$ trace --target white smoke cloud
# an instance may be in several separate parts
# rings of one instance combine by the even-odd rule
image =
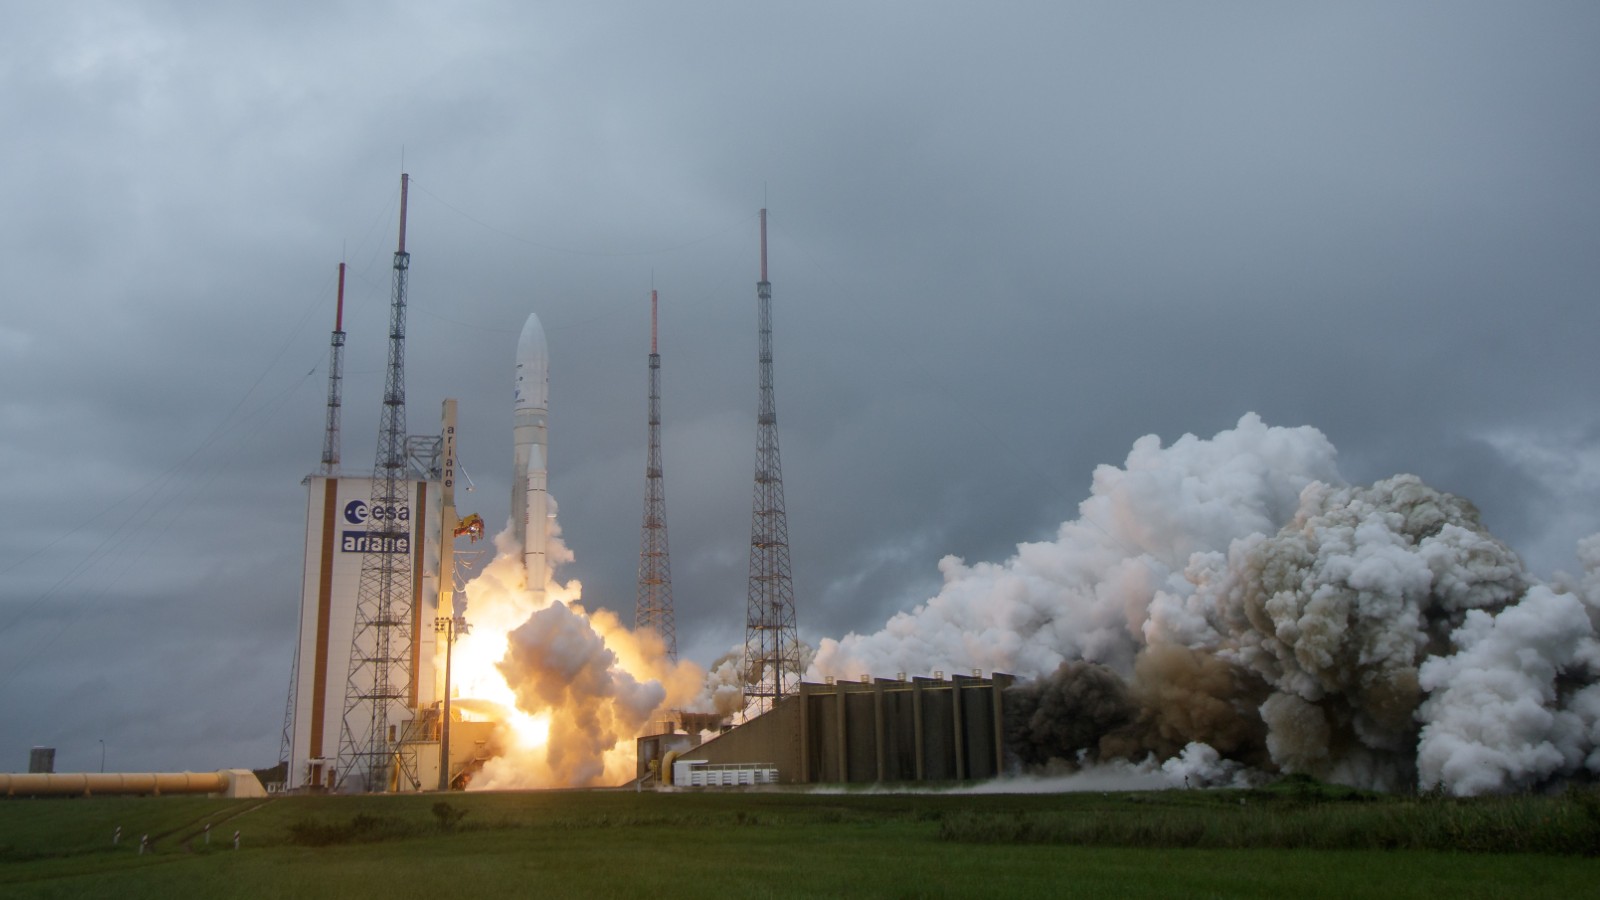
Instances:
[[[1239,762],[1222,758],[1218,751],[1204,743],[1191,742],[1177,755],[1165,761],[1161,766],[1161,770],[1173,787],[1199,788],[1226,787],[1244,788],[1257,786],[1259,779],[1253,772]]]
[[[474,789],[496,789],[614,785],[634,776],[634,739],[667,710],[684,707],[704,683],[705,673],[691,661],[672,661],[660,636],[649,630],[635,632],[608,610],[587,611],[579,601],[583,587],[576,579],[562,583],[553,576],[556,567],[573,560],[553,516],[548,533],[546,582],[541,593],[528,592],[520,542],[514,540],[509,526],[495,538],[496,556],[465,588],[471,631],[458,639],[455,650],[456,683],[463,708],[500,723],[492,756],[470,782]]]
[[[1084,746],[1083,728],[1044,720],[1096,708],[1101,719],[1089,760],[1160,758],[1188,773],[1245,765],[1385,789],[1437,784],[1461,794],[1529,787],[1587,766],[1600,773],[1600,646],[1595,639],[1600,593],[1600,537],[1585,544],[1586,577],[1576,585],[1539,586],[1512,551],[1483,528],[1472,505],[1403,474],[1362,488],[1342,482],[1333,446],[1314,428],[1274,428],[1249,415],[1208,441],[1187,435],[1164,449],[1154,436],[1137,440],[1122,468],[1100,466],[1078,518],[1062,524],[1054,541],[1024,544],[1003,564],[941,560],[945,583],[939,594],[874,633],[823,641],[807,677],[981,669],[1051,680],[1022,694],[1028,749],[1069,759]],[[1125,696],[1106,680],[1125,680]]]
[[[1062,524],[1054,541],[1019,545],[1016,556],[1004,563],[967,564],[952,556],[939,561],[945,584],[940,594],[908,613],[897,614],[880,633],[822,640],[811,674],[851,677],[864,673],[995,670],[1034,675],[1050,672],[1068,658],[1101,662],[1130,675],[1154,597],[1161,592],[1187,597],[1195,588],[1184,576],[1193,557],[1224,552],[1235,538],[1276,531],[1295,511],[1302,488],[1317,481],[1339,482],[1333,446],[1314,428],[1270,428],[1252,414],[1208,442],[1188,434],[1164,450],[1153,435],[1136,441],[1122,469],[1101,465],[1094,473],[1091,496],[1080,505],[1080,517]]]
[[[1519,562],[1509,549],[1482,531],[1466,501],[1430,489],[1413,476],[1397,476],[1367,488],[1309,485],[1294,518],[1270,538],[1255,534],[1231,547],[1224,569],[1197,590],[1187,607],[1204,611],[1205,635],[1148,633],[1152,642],[1171,640],[1214,653],[1260,677],[1274,692],[1259,709],[1268,727],[1267,748],[1277,766],[1331,779],[1393,789],[1411,782],[1416,708],[1421,699],[1416,668],[1431,649],[1442,650],[1467,609],[1501,606],[1521,594],[1526,584]]]
[[[705,684],[700,693],[687,705],[688,709],[701,712],[713,712],[728,717],[743,709],[745,682],[743,671],[743,661],[744,645],[738,645],[714,661],[707,670]]]
[[[951,787],[933,787],[917,784],[896,784],[864,788],[854,787],[820,786],[811,792],[818,794],[868,793],[887,794],[1027,794],[1150,791],[1184,788],[1232,787],[1243,788],[1259,786],[1264,779],[1241,764],[1221,757],[1214,749],[1203,743],[1190,743],[1176,756],[1160,764],[1150,758],[1137,761],[1114,759],[1098,762],[1083,758],[1074,759],[1069,771],[1004,776]]]
[[[496,665],[513,691],[520,710],[549,712],[550,725],[542,762],[557,776],[557,784],[593,784],[605,774],[605,752],[637,735],[666,698],[666,690],[659,681],[641,682],[619,665],[619,661],[591,617],[559,600],[538,611],[508,635],[506,656]]]
[[[1452,637],[1460,652],[1426,661],[1420,673],[1421,687],[1433,693],[1419,711],[1425,724],[1417,750],[1421,785],[1443,785],[1458,796],[1531,787],[1555,775],[1570,774],[1583,767],[1600,775],[1597,724],[1600,718],[1600,685],[1591,684],[1575,689],[1561,685],[1582,675],[1591,682],[1600,670],[1600,643],[1596,639],[1595,620],[1600,617],[1600,605],[1582,596],[1555,592],[1541,584],[1519,602],[1496,615],[1473,611]]]

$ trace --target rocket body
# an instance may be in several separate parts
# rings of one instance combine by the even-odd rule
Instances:
[[[513,480],[512,521],[514,535],[521,541],[527,589],[542,601],[547,575],[546,553],[548,524],[547,465],[548,369],[548,355],[545,334],[536,314],[530,314],[520,335],[516,359],[513,424],[515,470]]]

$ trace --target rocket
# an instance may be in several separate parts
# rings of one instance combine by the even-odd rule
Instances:
[[[528,591],[541,601],[546,581],[546,556],[548,523],[546,478],[547,472],[548,354],[544,331],[536,314],[530,314],[520,335],[516,356],[513,419],[515,471],[513,475],[512,522],[514,536],[521,542]]]

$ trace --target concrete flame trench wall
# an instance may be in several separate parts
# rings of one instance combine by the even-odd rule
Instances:
[[[988,779],[999,775],[1004,761],[1003,692],[1014,679],[998,673],[992,678],[956,676],[951,681],[916,677],[909,681],[879,679],[869,683],[801,684],[799,692],[768,713],[681,755],[683,759],[722,763],[772,763],[778,768],[780,783],[876,783]]]

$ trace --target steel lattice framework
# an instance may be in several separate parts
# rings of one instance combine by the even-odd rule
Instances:
[[[340,430],[341,426],[343,351],[346,335],[342,328],[342,318],[346,264],[341,262],[338,269],[336,312],[336,326],[331,335],[328,377],[329,383],[324,442],[321,460],[321,473],[330,477],[337,476],[340,465]]]
[[[663,483],[663,467],[660,437],[660,360],[657,345],[657,291],[651,290],[652,319],[651,350],[649,357],[648,443],[646,467],[646,494],[644,503],[635,626],[637,630],[653,629],[661,636],[671,658],[676,661],[677,655]]]
[[[747,720],[769,710],[795,689],[800,673],[800,646],[797,633],[774,396],[771,305],[771,286],[767,278],[766,209],[760,213],[761,251],[761,278],[757,286],[759,313],[759,404],[751,546],[749,561],[747,625],[744,659],[745,698],[744,716]]]
[[[335,328],[331,334],[328,379],[329,384],[320,474],[332,478],[337,477],[340,465],[343,351],[346,336],[342,324],[346,264],[340,261],[338,269]],[[297,644],[292,663],[281,738],[280,759],[285,771],[284,781],[287,785],[291,780],[290,766],[295,705],[298,692],[298,679],[300,650]]]
[[[408,703],[412,672],[413,587],[411,521],[401,521],[394,511],[410,507],[411,478],[407,451],[404,362],[409,254],[405,251],[407,175],[402,174],[398,249],[394,255],[388,361],[369,511],[367,542],[359,582],[337,766],[340,789],[385,790],[403,774],[417,779],[397,750],[403,724],[410,715]]]
[[[298,687],[299,649],[298,643],[291,660],[291,670],[289,676],[289,687],[280,739],[280,764],[283,768],[283,776],[282,783],[287,784],[291,777],[290,767],[292,758],[294,713]]]

